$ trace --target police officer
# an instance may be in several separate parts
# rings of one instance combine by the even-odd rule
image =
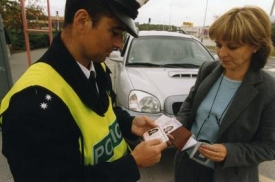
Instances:
[[[15,181],[98,181],[102,182],[115,181],[136,181],[140,178],[139,167],[145,167],[153,165],[160,160],[162,150],[166,148],[167,144],[158,139],[142,142],[129,152],[125,139],[136,139],[149,129],[156,126],[151,119],[145,116],[137,117],[132,117],[120,108],[113,108],[112,103],[114,99],[110,78],[110,72],[103,61],[111,52],[115,48],[122,49],[122,42],[123,31],[127,31],[134,36],[138,36],[134,22],[138,14],[138,10],[147,0],[67,0],[66,5],[63,31],[55,37],[50,47],[42,57],[27,70],[1,102],[0,112],[2,125],[3,143],[3,153],[7,158]],[[90,75],[94,79],[89,79]]]

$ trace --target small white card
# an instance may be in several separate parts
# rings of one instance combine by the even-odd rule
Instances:
[[[154,128],[153,128],[145,132],[143,135],[144,140],[160,139],[164,142],[167,142],[169,139],[162,129],[160,127],[156,127]]]
[[[166,134],[170,134],[173,131],[177,129],[177,128],[181,126],[181,123],[177,120],[175,118],[171,118],[167,116],[163,115],[159,117],[159,118],[155,120],[155,124],[157,124]]]

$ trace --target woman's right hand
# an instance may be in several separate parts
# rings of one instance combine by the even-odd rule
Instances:
[[[207,158],[213,161],[218,162],[224,161],[227,155],[227,148],[222,144],[204,144],[199,147],[199,152]]]

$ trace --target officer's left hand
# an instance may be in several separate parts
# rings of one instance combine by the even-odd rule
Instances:
[[[153,128],[158,126],[154,123],[154,120],[146,116],[136,116],[133,121],[132,124],[132,129],[131,127],[132,133],[133,133],[138,136],[142,136],[146,131],[152,128]]]

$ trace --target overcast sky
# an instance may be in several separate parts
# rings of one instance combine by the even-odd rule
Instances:
[[[237,6],[254,5],[260,6],[262,8],[270,15],[273,0],[149,0],[149,2],[139,9],[139,14],[135,22],[143,23],[147,23],[149,18],[151,18],[151,24],[168,24],[177,26],[181,26],[183,22],[192,22],[196,26],[203,26],[205,21],[205,26],[209,25],[216,19],[214,18],[218,16],[230,9]],[[50,0],[51,15],[54,16],[56,13],[56,11],[59,11],[59,15],[62,16],[64,15],[65,0]],[[206,4],[207,6],[207,13],[206,10]],[[273,14],[274,16],[275,9]]]

